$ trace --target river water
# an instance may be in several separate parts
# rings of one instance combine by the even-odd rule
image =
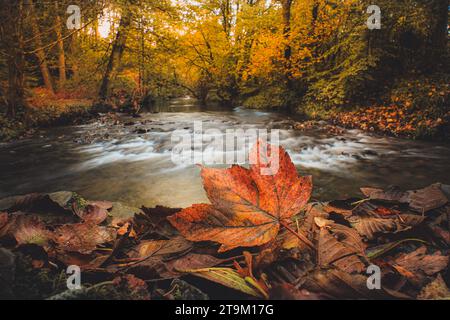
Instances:
[[[174,144],[171,138],[174,130],[182,129],[194,132],[194,121],[201,121],[204,130],[213,128],[225,133],[227,129],[279,129],[281,145],[286,148],[302,175],[314,175],[314,199],[327,200],[360,195],[359,188],[364,186],[385,187],[396,185],[406,189],[419,188],[435,182],[450,184],[450,146],[426,142],[412,141],[374,135],[355,130],[348,130],[338,136],[319,130],[299,131],[293,129],[295,120],[284,114],[236,108],[232,110],[197,105],[196,101],[187,97],[174,100],[169,104],[146,113],[139,119],[123,116],[120,124],[113,125],[96,121],[85,125],[53,128],[42,132],[38,137],[7,144],[0,144],[0,197],[35,192],[51,192],[63,190],[75,191],[88,199],[120,201],[136,207],[162,205],[173,207],[183,207],[207,201],[199,175],[199,168],[194,165],[174,163],[171,157]]]

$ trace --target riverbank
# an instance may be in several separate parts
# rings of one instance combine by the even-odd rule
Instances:
[[[388,92],[377,100],[365,106],[350,106],[323,108],[311,104],[304,107],[305,116],[312,120],[325,120],[331,124],[386,135],[411,139],[442,141],[450,141],[450,87],[448,75],[439,77],[423,77],[416,79],[405,79],[395,84]]]
[[[34,136],[39,129],[64,125],[78,124],[93,118],[95,115],[93,112],[93,101],[88,99],[46,99],[45,104],[32,104],[27,110],[19,112],[14,119],[7,118],[4,114],[0,113],[0,141],[7,142]]]

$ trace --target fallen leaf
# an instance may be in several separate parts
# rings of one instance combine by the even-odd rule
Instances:
[[[41,222],[39,218],[31,216],[22,215],[16,219],[16,224],[14,234],[15,239],[19,245],[26,244],[35,244],[44,247],[49,243],[47,242],[51,239],[51,235],[50,231],[46,230],[45,225]]]
[[[385,288],[378,290],[369,290],[367,284],[367,275],[351,274],[338,269],[319,269],[304,279],[304,283],[301,287],[309,291],[336,299],[395,299],[406,299],[411,298],[405,295],[391,291],[388,292]]]
[[[363,194],[373,200],[378,200],[403,203],[407,203],[412,210],[419,212],[426,212],[440,207],[448,203],[448,199],[441,189],[441,184],[434,184],[422,189],[411,191],[402,191],[396,187],[383,191],[382,189],[370,188],[360,188]]]
[[[19,212],[9,215],[4,216],[3,214],[4,224],[0,229],[0,238],[6,236],[13,237],[16,241],[18,245],[27,244],[34,244],[42,246],[46,246],[51,238],[51,233],[45,227],[45,226],[39,218],[39,217]]]
[[[203,184],[212,205],[202,204],[190,207],[168,218],[171,223],[187,238],[192,241],[213,241],[221,243],[220,253],[239,247],[249,247],[262,245],[274,239],[278,233],[281,225],[287,223],[290,218],[300,212],[306,205],[310,197],[312,189],[312,182],[310,177],[299,177],[295,167],[289,156],[283,149],[272,146],[266,146],[271,155],[278,154],[279,160],[279,170],[272,175],[261,175],[262,169],[268,169],[260,158],[260,144],[256,144],[251,153],[251,159],[255,159],[249,170],[236,165],[228,169],[202,169]]]
[[[333,265],[346,272],[351,273],[362,273],[366,268],[365,247],[359,234],[354,230],[345,226],[337,224],[332,221],[321,218],[316,218],[316,223],[320,228],[318,243],[318,262],[320,267],[326,267]]]
[[[210,255],[202,254],[191,253],[189,254],[177,259],[169,261],[168,264],[173,270],[181,273],[196,269],[202,269],[207,268],[214,267],[222,263],[225,260],[214,257]]]
[[[251,296],[259,298],[264,298],[260,291],[247,282],[236,270],[229,268],[204,268],[206,269],[189,270],[188,272],[194,275],[220,284],[238,291],[242,292]]]
[[[348,220],[351,224],[353,228],[357,230],[359,234],[365,237],[370,240],[374,239],[377,234],[384,233],[396,233],[408,230],[413,227],[418,225],[424,221],[425,217],[417,215],[411,214],[402,214],[398,215],[390,216],[386,217],[366,216],[353,216],[348,218]]]
[[[145,281],[134,276],[135,275],[128,274],[118,277],[113,280],[113,284],[116,288],[118,292],[125,293],[127,297],[131,298],[133,300],[150,300],[150,296],[147,285]]]
[[[0,231],[5,225],[6,227],[6,225],[8,221],[8,213],[4,212],[0,212]]]
[[[174,300],[194,301],[203,300],[209,300],[209,296],[196,287],[189,283],[180,279],[174,279],[172,282],[170,287],[167,292],[161,294],[165,299]]]
[[[433,254],[427,254],[427,246],[422,246],[414,251],[410,253],[402,253],[395,257],[393,263],[395,266],[399,266],[407,270],[416,276],[420,271],[427,275],[431,276],[441,271],[447,267],[449,260],[449,256],[443,256],[439,250]]]
[[[135,248],[131,251],[129,255],[133,258],[144,258],[149,257],[155,255],[170,255],[184,253],[188,251],[192,248],[192,243],[188,241],[182,237],[178,237],[168,240],[151,240],[143,241]]]
[[[409,194],[409,206],[414,210],[420,212],[427,212],[434,209],[441,207],[448,203],[448,200],[438,184],[435,184],[420,190],[412,191]]]
[[[159,237],[171,238],[179,234],[175,228],[171,224],[166,218],[177,213],[181,211],[181,209],[176,209],[168,208],[160,206],[156,206],[155,208],[149,208],[143,207],[142,209],[143,213],[137,214],[134,220],[135,224],[134,225],[137,233],[140,234],[146,233],[147,235],[149,232],[153,233]]]
[[[374,188],[370,188],[366,187],[368,188],[362,188],[360,189],[363,194],[367,197],[373,200],[393,201],[394,202],[407,203],[408,201],[408,192],[401,191],[399,188],[395,187],[390,188],[385,191],[381,189]]]
[[[439,274],[436,278],[435,280],[434,280],[423,288],[417,297],[417,299],[422,300],[450,300],[450,291],[445,282],[441,274]]]
[[[48,194],[33,193],[21,196],[15,196],[6,198],[0,200],[0,210],[13,212],[18,211],[29,211],[33,209],[57,209],[69,210],[72,199],[76,196],[74,193],[66,191],[57,192]]]
[[[105,221],[108,216],[108,211],[104,207],[94,204],[90,203],[83,207],[78,206],[75,202],[73,205],[73,210],[75,214],[81,218],[84,222],[88,222],[96,224],[100,224],[104,221]]]
[[[80,223],[76,224],[64,225],[58,228],[54,232],[54,240],[58,247],[58,249],[71,252],[78,252],[84,254],[89,254],[96,250],[99,245],[113,241],[116,237],[116,230],[106,227],[99,226],[92,223]]]

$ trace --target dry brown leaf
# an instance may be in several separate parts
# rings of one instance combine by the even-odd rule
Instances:
[[[318,254],[319,266],[324,267],[333,265],[344,271],[351,273],[362,273],[366,268],[365,259],[365,247],[359,234],[354,230],[345,226],[337,224],[332,221],[321,218],[316,218],[316,223],[320,228],[318,243]]]
[[[398,215],[390,216],[386,217],[366,216],[353,216],[348,218],[348,221],[351,223],[352,227],[356,229],[360,235],[365,237],[370,240],[374,239],[377,234],[384,233],[396,233],[408,230],[413,227],[418,225],[424,221],[425,217],[417,215],[411,214],[402,214]]]
[[[411,191],[402,191],[395,187],[384,191],[382,189],[370,188],[360,188],[363,194],[373,200],[378,200],[405,203],[409,204],[411,209],[418,212],[426,212],[440,207],[448,203],[448,199],[447,198],[441,189],[440,184],[434,184],[422,189]]]
[[[420,272],[422,272],[426,275],[431,276],[441,271],[447,267],[449,260],[449,256],[443,256],[439,250],[433,254],[427,254],[427,247],[422,246],[414,251],[410,253],[402,253],[397,256],[394,260],[393,264],[401,267],[416,275]]]
[[[210,255],[191,253],[178,259],[169,261],[168,264],[170,269],[177,272],[187,272],[188,270],[201,269],[207,268],[214,267],[222,263],[225,260],[214,257]]]
[[[420,190],[412,191],[409,194],[409,206],[414,210],[420,212],[426,212],[443,206],[448,203],[448,199],[441,190],[440,186],[437,184],[435,184]]]
[[[4,226],[0,228],[0,238],[6,236],[13,237],[19,245],[28,244],[34,244],[42,246],[46,246],[51,238],[51,233],[46,228],[42,221],[36,216],[26,214],[18,212],[10,215],[3,215]]]
[[[367,197],[373,200],[379,200],[393,202],[407,203],[408,201],[408,192],[403,191],[396,187],[393,187],[385,191],[382,189],[366,187],[367,188],[362,188],[360,189],[363,194]]]
[[[36,217],[30,216],[21,215],[16,219],[15,224],[15,230],[13,233],[16,240],[19,245],[26,244],[35,244],[43,247],[47,246],[48,242],[51,238],[51,234],[45,227],[45,226],[40,219]]]
[[[450,300],[450,291],[445,282],[441,274],[439,274],[436,278],[435,280],[434,280],[423,288],[420,293],[417,297],[417,299],[422,300]]]
[[[104,208],[109,206],[101,204],[100,205],[100,206],[96,204],[90,203],[83,207],[79,207],[76,202],[73,205],[73,209],[74,213],[78,216],[85,222],[93,223],[96,224],[100,224],[104,221],[105,221],[108,216],[108,212],[106,208]]]
[[[129,253],[130,257],[135,258],[144,258],[156,255],[170,255],[183,253],[189,251],[192,247],[192,243],[188,241],[182,237],[176,237],[169,240],[149,240],[143,241],[135,248]]]
[[[382,298],[386,298],[385,294],[379,290],[369,290],[367,286],[367,276],[356,274],[353,275],[338,269],[326,269],[324,270],[320,269],[305,278],[302,288],[307,289],[308,291],[330,297],[336,299],[361,299]]]

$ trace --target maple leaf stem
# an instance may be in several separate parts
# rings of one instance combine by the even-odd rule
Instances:
[[[282,221],[280,221],[280,225],[287,229],[287,230],[293,234],[297,237],[309,247],[314,250],[316,250],[313,243],[305,236],[299,231],[300,232],[297,232],[291,228],[288,224]]]

